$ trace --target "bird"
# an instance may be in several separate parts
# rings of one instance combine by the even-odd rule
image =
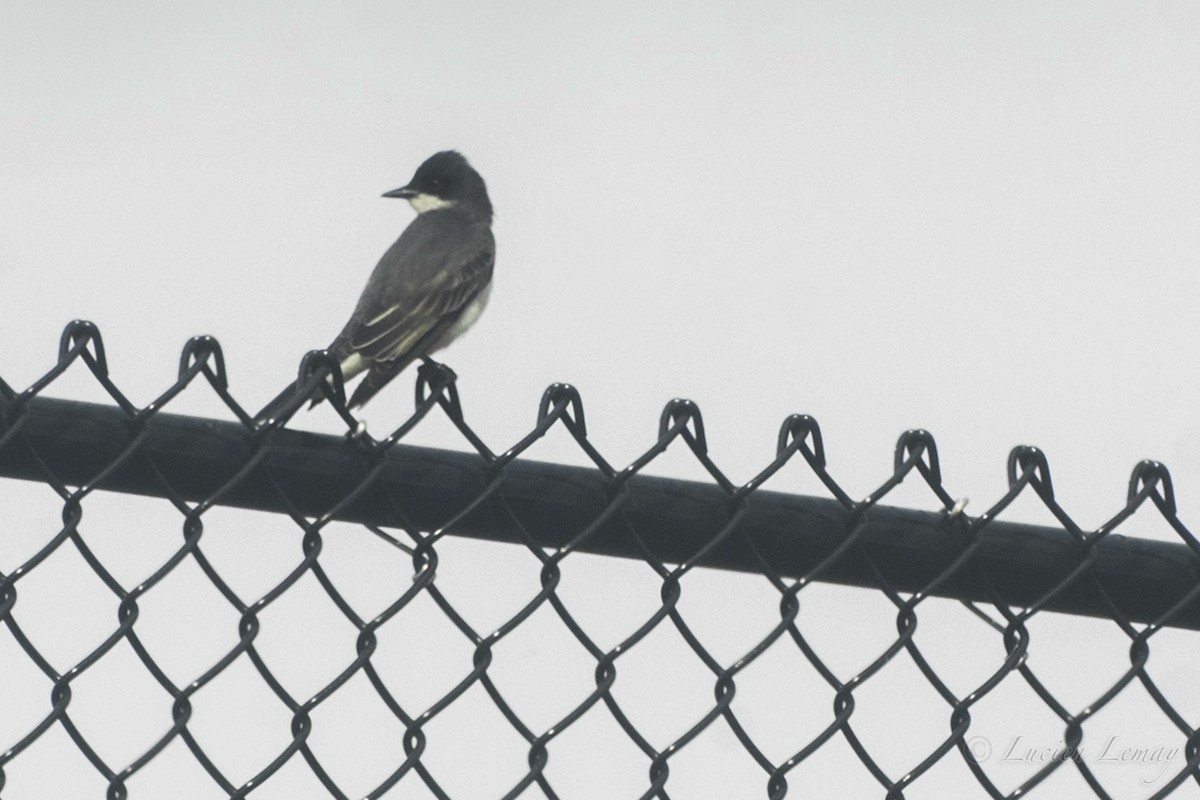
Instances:
[[[382,197],[406,199],[418,214],[381,258],[371,274],[348,321],[327,349],[339,363],[343,381],[367,373],[350,397],[348,409],[363,405],[412,362],[443,348],[472,325],[486,306],[491,290],[496,247],[491,228],[493,210],[483,178],[458,151],[448,150],[436,153],[421,164],[405,186],[383,193]],[[294,381],[255,416],[256,422],[270,421],[295,402],[297,387]],[[312,408],[324,398],[319,387],[309,397]]]

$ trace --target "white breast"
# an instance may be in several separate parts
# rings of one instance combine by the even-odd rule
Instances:
[[[468,306],[457,320],[428,352],[432,353],[443,348],[466,331],[478,318],[486,306],[492,289],[492,285],[490,282]]]

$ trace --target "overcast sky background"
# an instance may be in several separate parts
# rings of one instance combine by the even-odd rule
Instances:
[[[404,183],[421,160],[439,149],[460,149],[486,178],[496,211],[497,264],[491,304],[471,333],[441,355],[456,370],[469,422],[497,452],[529,431],[544,387],[561,380],[581,389],[592,439],[613,464],[626,464],[652,444],[662,404],[678,395],[700,404],[712,458],[739,484],[771,461],[777,428],[789,413],[811,413],[822,424],[831,471],[853,497],[865,496],[888,477],[896,437],[917,426],[935,434],[948,489],[979,514],[1005,491],[1005,457],[1015,444],[1045,449],[1059,500],[1084,528],[1096,528],[1122,506],[1131,468],[1144,457],[1168,464],[1184,522],[1200,521],[1200,421],[1195,414],[1200,353],[1200,9],[1188,1],[1063,3],[641,3],[204,3],[0,3],[0,376],[20,390],[52,367],[60,329],[74,317],[98,323],[116,384],[142,406],[172,383],[183,343],[200,333],[222,342],[233,395],[253,411],[293,378],[300,356],[336,335],[376,261],[413,214],[380,194]],[[657,583],[645,568],[582,560],[577,602],[627,634],[657,606]],[[465,580],[462,603],[515,608],[536,592],[536,562],[525,553],[447,542],[496,598]],[[1106,635],[1106,672],[1078,696],[1077,711],[1120,674],[1129,642],[1110,624],[1071,621],[1052,632],[1066,693]],[[845,627],[877,625],[882,643],[845,657],[844,679],[865,666],[894,635],[894,614],[880,595],[813,588],[829,601],[828,643],[845,645]],[[929,737],[894,730],[922,715],[880,690],[888,774],[899,778],[946,736],[948,714],[931,693]],[[764,591],[762,580],[696,573],[697,622],[738,629],[728,599]],[[827,771],[797,769],[793,786],[878,787],[838,737]],[[411,376],[404,376],[363,411],[373,433],[383,434],[411,411]],[[683,733],[711,702],[711,678],[700,670],[697,706],[662,714],[660,747]],[[918,781],[906,796],[942,796],[973,781],[953,752],[943,774]],[[668,783],[683,797],[729,797],[686,788],[718,785],[690,757]],[[1165,644],[1151,662],[1177,679],[1196,725],[1200,699]],[[779,761],[808,741],[766,713],[780,700],[765,692],[763,729],[779,733]],[[592,796],[634,796],[645,787],[645,760],[625,741],[634,777]],[[975,641],[951,608],[943,631],[949,664]],[[172,410],[230,418],[200,385],[171,406]],[[702,473],[680,446],[648,470],[697,479]],[[984,677],[1003,657],[997,635],[981,628],[975,670]],[[579,463],[582,458],[561,432],[533,450],[532,457]],[[448,424],[431,419],[409,441],[465,448]],[[101,397],[80,368],[51,392],[87,400]],[[820,494],[820,485],[795,466],[770,488]],[[1137,516],[1121,531],[1169,538],[1152,513]],[[937,502],[913,483],[888,501],[931,509]],[[338,420],[323,410],[296,419],[300,427],[337,432]],[[1022,500],[1005,518],[1049,523],[1037,502]],[[689,747],[715,760],[740,749],[728,738]],[[30,721],[0,729],[2,749],[48,711],[41,698]],[[170,725],[165,705],[151,693],[150,739]],[[642,581],[647,607],[620,607],[631,575]],[[754,630],[767,630],[778,594],[766,587]],[[499,796],[512,784],[498,781],[461,789],[465,796]],[[1059,782],[1057,797],[1090,796],[1077,775]],[[584,657],[570,698],[587,695],[591,668]],[[169,555],[177,537],[140,571],[130,567],[131,586]],[[49,497],[46,525],[29,542],[53,535],[58,502]],[[523,773],[524,745],[495,760]],[[280,548],[283,573],[298,559],[298,538]],[[1045,720],[1037,741],[1053,746],[1062,727]],[[742,753],[740,767],[757,788],[766,778]],[[1167,743],[1173,728],[1154,728],[1140,744]],[[1112,724],[1158,716],[1140,704]],[[810,714],[827,725],[829,697],[821,695]],[[179,515],[167,508],[161,524],[178,537]],[[134,743],[113,765],[122,766],[149,745]],[[197,797],[214,796],[195,764]],[[20,564],[20,547],[0,559],[0,570]],[[395,797],[425,797],[405,781]],[[1001,769],[997,782],[1010,788],[1021,780]],[[221,620],[225,647],[237,621]],[[1138,787],[1129,769],[1110,776]],[[443,564],[438,586],[457,579]],[[620,771],[593,766],[599,781]]]

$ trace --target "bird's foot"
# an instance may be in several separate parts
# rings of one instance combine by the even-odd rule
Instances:
[[[447,385],[455,382],[457,378],[455,371],[445,364],[434,360],[426,356],[421,356],[422,363],[418,370],[418,374],[422,377],[431,385]]]

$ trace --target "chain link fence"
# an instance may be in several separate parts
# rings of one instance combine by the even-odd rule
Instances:
[[[710,460],[700,411],[684,399],[665,406],[652,447],[625,468],[611,466],[589,439],[580,395],[567,384],[547,388],[530,433],[504,453],[493,452],[467,423],[451,370],[431,363],[418,370],[415,413],[385,439],[373,439],[346,410],[335,364],[319,351],[305,357],[296,402],[320,384],[348,426],[341,438],[257,424],[230,394],[220,347],[206,336],[185,345],[176,382],[144,409],[132,404],[110,379],[96,326],[78,320],[64,330],[56,366],[23,393],[0,380],[0,476],[0,517],[0,793],[7,798],[55,797],[62,771],[86,772],[98,797],[461,797],[925,797],[995,797],[1200,796],[1200,696],[1194,690],[1200,611],[1200,546],[1178,517],[1170,475],[1159,462],[1139,463],[1117,514],[1094,531],[1081,528],[1057,502],[1045,456],[1034,447],[1017,447],[1008,458],[1008,492],[976,517],[944,486],[934,437],[917,429],[899,437],[892,473],[866,499],[853,500],[828,471],[820,427],[807,415],[785,419],[772,460],[749,482],[737,486]],[[221,398],[235,422],[179,416],[163,409],[199,377]],[[42,396],[76,361],[85,364],[113,403],[89,404]],[[1075,647],[1070,632],[1118,641],[1120,658],[1102,666],[1065,654],[1067,681],[1035,651],[1054,656]],[[592,466],[553,465],[522,458],[535,441],[564,428]],[[466,452],[417,447],[404,440],[432,414],[444,415],[469,445]],[[642,474],[672,446],[686,448],[710,479],[697,483]],[[770,491],[762,486],[789,463],[802,465],[828,492],[823,498]],[[1155,509],[1177,542],[1117,534],[1116,529],[1141,508]],[[881,504],[905,480],[927,485],[941,511],[906,510]],[[1033,495],[1058,524],[1040,528],[999,519],[1014,502]],[[1116,790],[1104,762],[1139,766],[1133,794]],[[233,676],[249,689],[225,707],[210,701]],[[1127,746],[1114,734],[1152,724],[1153,741]],[[496,599],[505,580],[521,586],[516,609]],[[114,689],[104,676],[138,674],[142,687]],[[295,613],[289,601],[317,597],[326,611]],[[107,539],[95,532],[110,512],[121,534]],[[59,604],[88,591],[98,598],[61,613]],[[371,540],[345,560],[342,544],[354,535]],[[96,617],[101,633],[75,634],[82,617]],[[915,723],[917,699],[940,732]],[[688,605],[706,587],[718,587],[710,605]],[[687,698],[647,713],[643,707],[669,695]],[[879,707],[900,710],[879,731]],[[1035,729],[1055,736],[1050,747],[1032,740]],[[318,662],[337,664],[332,673],[303,671]],[[933,651],[949,648],[964,661],[949,662]],[[197,615],[220,632],[207,641]],[[713,644],[722,627],[738,644]],[[164,551],[163,525],[179,530]],[[668,633],[674,650],[654,650]],[[219,545],[232,528],[237,547]]]

